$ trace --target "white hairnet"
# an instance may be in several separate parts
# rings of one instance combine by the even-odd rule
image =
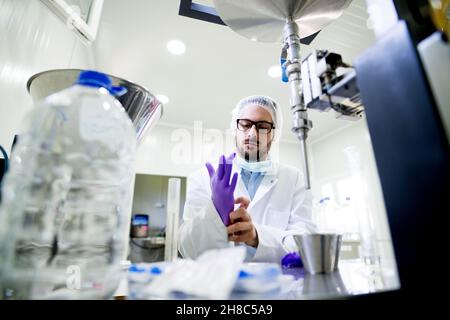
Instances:
[[[232,111],[232,117],[230,125],[230,128],[234,136],[237,129],[237,119],[239,119],[242,112],[247,106],[256,105],[262,107],[267,110],[270,114],[272,118],[274,124],[273,135],[273,141],[277,141],[281,135],[282,123],[282,118],[281,111],[278,106],[277,102],[273,99],[267,96],[261,95],[253,95],[242,99],[238,102],[236,106]]]

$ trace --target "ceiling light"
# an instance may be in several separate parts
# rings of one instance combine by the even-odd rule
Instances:
[[[281,67],[278,65],[272,65],[268,70],[268,74],[270,77],[277,78],[281,77]]]
[[[172,40],[167,43],[167,48],[171,53],[175,55],[179,55],[184,54],[186,50],[186,46],[185,45],[182,41],[176,40]]]
[[[163,104],[167,104],[169,102],[169,98],[166,96],[161,94],[157,94],[159,95],[156,95],[156,98]]]

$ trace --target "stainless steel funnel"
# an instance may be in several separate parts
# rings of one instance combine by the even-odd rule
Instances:
[[[282,42],[284,39],[283,29],[288,18],[296,22],[298,26],[300,38],[305,38],[319,31],[333,20],[337,19],[350,4],[351,0],[244,0],[214,0],[214,4],[222,20],[234,31],[252,40],[262,42]]]
[[[122,86],[126,88],[128,92],[117,98],[124,108],[132,121],[136,131],[137,142],[140,142],[147,131],[161,118],[163,111],[163,105],[146,88],[115,76],[108,75],[112,80],[113,86]],[[79,69],[56,69],[45,71],[34,75],[27,81],[27,89],[31,96],[34,102],[41,100],[52,94],[69,87],[74,84],[79,74],[83,70]]]

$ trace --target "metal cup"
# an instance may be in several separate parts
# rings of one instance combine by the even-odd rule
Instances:
[[[282,241],[283,245],[287,237],[292,236],[296,244],[298,252],[303,262],[306,271],[311,274],[324,273],[328,273],[332,272],[338,268],[339,256],[342,240],[342,234],[330,234],[316,233],[314,234],[304,234],[300,235],[290,234],[283,237]]]

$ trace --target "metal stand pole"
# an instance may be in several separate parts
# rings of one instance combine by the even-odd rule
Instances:
[[[292,18],[288,18],[284,30],[285,38],[284,42],[288,55],[286,63],[286,74],[287,74],[290,87],[290,100],[291,108],[294,117],[294,121],[292,130],[296,135],[300,142],[301,152],[305,182],[305,188],[310,190],[310,182],[308,156],[306,142],[308,132],[312,127],[312,122],[308,119],[306,106],[303,104],[301,90],[301,70],[300,47],[300,38],[297,23]]]

